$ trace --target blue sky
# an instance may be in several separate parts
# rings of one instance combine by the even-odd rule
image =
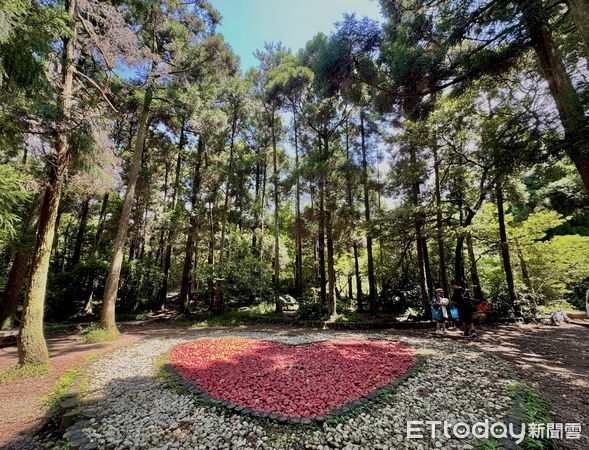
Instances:
[[[328,33],[333,30],[335,22],[340,20],[344,13],[354,13],[359,17],[366,16],[375,19],[380,19],[380,10],[377,0],[211,0],[212,5],[223,15],[223,20],[219,30],[241,60],[241,67],[244,72],[251,67],[256,65],[256,60],[252,53],[257,49],[262,48],[265,42],[281,42],[286,47],[296,51],[318,32]]]

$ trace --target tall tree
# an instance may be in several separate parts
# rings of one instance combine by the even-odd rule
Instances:
[[[371,210],[370,199],[369,178],[368,167],[365,119],[365,113],[362,109],[359,114],[360,118],[360,122],[359,126],[360,132],[362,160],[362,179],[363,189],[364,211],[367,232],[366,237],[367,261],[368,282],[369,286],[368,297],[368,302],[369,310],[374,313],[376,310],[376,280],[374,270],[373,243],[372,238]]]
[[[272,175],[274,210],[274,248],[273,265],[274,271],[273,278],[275,307],[277,312],[282,312],[282,304],[280,300],[280,172],[278,154],[278,143],[282,130],[279,112],[283,102],[280,85],[275,82],[275,78],[280,76],[280,65],[287,55],[280,45],[266,45],[265,50],[255,53],[260,63],[260,68],[258,72],[251,75],[255,79],[254,83],[257,94],[263,106],[270,133],[270,142],[272,150]]]
[[[128,175],[126,192],[113,249],[113,255],[106,282],[100,318],[101,327],[111,333],[117,333],[115,321],[115,310],[125,242],[127,237],[128,223],[135,195],[135,191],[149,122],[152,101],[158,89],[171,79],[177,76],[198,80],[203,72],[209,70],[211,66],[233,64],[232,57],[226,52],[225,44],[220,36],[211,34],[219,20],[218,14],[207,4],[198,5],[178,4],[174,2],[163,2],[163,4],[149,4],[146,9],[141,5],[135,5],[133,21],[142,30],[140,34],[144,43],[155,56],[146,80],[141,109],[138,120],[138,130],[135,138],[131,163]]]
[[[19,364],[45,364],[48,359],[48,353],[43,334],[43,325],[44,303],[51,251],[55,230],[55,224],[64,180],[71,156],[68,131],[72,103],[74,71],[74,51],[76,43],[76,28],[74,16],[76,7],[76,0],[68,0],[65,4],[65,8],[71,27],[70,36],[63,38],[63,52],[61,60],[61,82],[59,99],[59,107],[62,118],[55,130],[55,145],[54,150],[50,156],[50,165],[48,183],[44,193],[40,211],[39,224],[37,232],[37,241],[32,253],[29,280],[26,287],[21,323],[17,342],[18,346]]]
[[[218,313],[223,310],[223,287],[225,279],[225,247],[227,228],[229,205],[229,199],[234,189],[234,182],[236,143],[240,125],[246,104],[247,86],[238,79],[231,80],[222,96],[226,103],[227,113],[229,124],[229,157],[227,167],[227,171],[224,176],[225,180],[224,198],[221,222],[221,233],[219,249],[218,276],[216,281],[215,292],[215,298],[212,310]]]
[[[283,104],[287,106],[293,117],[293,138],[295,150],[295,229],[295,291],[298,296],[303,295],[303,262],[302,239],[301,204],[300,155],[300,142],[299,135],[300,121],[299,116],[302,104],[302,96],[305,90],[310,84],[313,78],[313,74],[310,69],[297,63],[296,59],[287,54],[281,65],[275,73],[271,82],[274,87],[284,98]]]
[[[181,312],[188,312],[190,297],[190,290],[192,275],[195,247],[197,243],[200,222],[202,221],[199,216],[200,210],[199,197],[202,177],[201,170],[205,145],[204,140],[201,135],[198,140],[194,164],[191,195],[191,209],[186,244],[180,292],[180,308]]]
[[[504,271],[508,289],[509,299],[513,305],[517,300],[517,295],[515,289],[514,277],[511,263],[508,239],[506,229],[504,206],[504,200],[503,187],[501,182],[497,181],[495,185],[495,193],[497,206],[501,253]]]

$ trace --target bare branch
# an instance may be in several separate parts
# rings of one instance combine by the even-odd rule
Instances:
[[[89,82],[102,96],[114,113],[118,113],[118,110],[116,108],[109,99],[106,93],[98,84],[98,83],[88,76],[81,72],[76,69],[75,70],[75,74],[76,74]]]

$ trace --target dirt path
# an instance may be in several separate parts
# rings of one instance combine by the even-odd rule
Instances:
[[[576,325],[563,325],[559,327],[542,325],[520,325],[492,328],[482,334],[477,344],[511,362],[522,378],[533,387],[549,407],[554,422],[573,423],[582,423],[582,440],[558,440],[561,449],[589,449],[589,328]]]
[[[168,335],[182,332],[181,328],[159,323],[150,322],[124,326],[122,336],[115,341],[90,344],[85,342],[79,335],[69,334],[52,336],[47,339],[51,369],[49,373],[39,377],[14,381],[0,385],[0,397],[2,404],[0,411],[0,446],[12,441],[19,435],[24,434],[30,435],[40,425],[45,414],[44,404],[42,398],[66,371],[76,365],[84,362],[86,357],[90,355],[99,355],[136,342],[147,337],[153,337],[159,335]],[[0,369],[8,367],[17,363],[17,353],[16,346],[0,348]]]
[[[553,422],[582,424],[582,438],[578,440],[557,440],[558,446],[563,449],[584,450],[589,449],[589,327],[580,325],[564,324],[559,327],[546,325],[517,324],[494,327],[484,327],[478,330],[478,339],[466,342],[475,344],[509,361],[524,381],[533,388],[548,405]],[[433,334],[431,330],[403,330],[402,334],[421,336],[429,336],[433,339],[441,339]],[[462,340],[459,332],[453,330],[447,338]],[[396,335],[398,330],[387,330]]]

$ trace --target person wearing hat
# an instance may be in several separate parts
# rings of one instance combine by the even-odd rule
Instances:
[[[437,288],[435,291],[431,301],[432,311],[432,317],[436,322],[436,334],[443,335],[447,333],[446,328],[446,320],[448,317],[448,312],[447,305],[449,304],[449,300],[444,297],[444,292],[442,288]]]
[[[473,327],[472,320],[473,309],[470,300],[466,294],[466,287],[464,282],[455,279],[451,284],[453,291],[452,301],[456,306],[458,310],[459,319],[462,324],[463,330],[463,337],[467,337],[472,338],[477,337]]]

